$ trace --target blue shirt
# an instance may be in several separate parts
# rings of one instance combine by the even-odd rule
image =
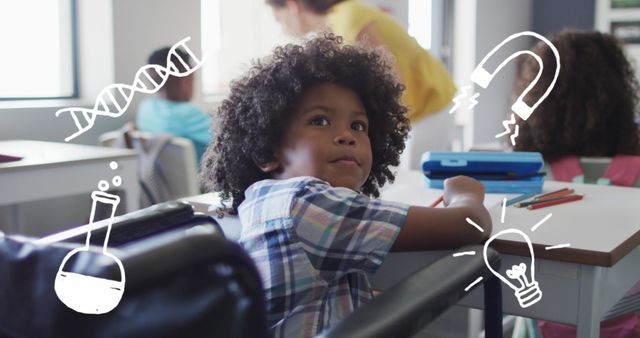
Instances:
[[[275,338],[311,337],[336,323],[372,298],[372,291],[366,273],[373,272],[380,266],[400,231],[408,211],[408,205],[373,199],[347,188],[336,188],[321,180],[311,177],[297,177],[285,180],[265,180],[254,183],[245,192],[246,198],[239,207],[239,215],[242,226],[240,242],[252,257],[261,275],[267,301],[268,323]]]
[[[156,97],[152,97],[140,103],[136,118],[136,125],[139,130],[150,132],[160,132],[167,133],[188,139],[193,142],[196,153],[197,162],[199,165],[202,155],[213,136],[209,130],[211,123],[211,117],[196,106],[188,102],[181,102],[171,101]]]

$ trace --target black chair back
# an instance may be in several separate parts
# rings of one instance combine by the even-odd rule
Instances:
[[[127,273],[123,298],[115,309],[103,315],[81,314],[67,307],[58,299],[54,290],[54,281],[63,257],[71,250],[83,244],[84,236],[69,237],[72,242],[59,242],[40,246],[27,238],[0,237],[0,333],[0,337],[235,337],[266,337],[267,332],[263,293],[259,275],[250,258],[238,244],[226,240],[213,218],[185,213],[185,206],[177,204],[172,207],[164,207],[168,214],[163,215],[161,207],[137,213],[138,218],[129,214],[117,219],[112,229],[113,249],[109,251],[121,260]],[[112,260],[105,260],[100,246],[80,253],[66,263],[65,271],[107,279],[121,278],[119,270]],[[96,243],[102,243],[96,230]]]

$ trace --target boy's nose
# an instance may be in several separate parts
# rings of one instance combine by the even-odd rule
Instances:
[[[344,131],[337,135],[334,140],[335,144],[340,145],[354,146],[356,142],[356,140],[352,133],[347,131]]]

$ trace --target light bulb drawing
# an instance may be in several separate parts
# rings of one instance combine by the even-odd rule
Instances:
[[[505,131],[494,136],[496,138],[511,134],[511,125],[514,125],[514,131],[511,137],[511,142],[515,147],[515,140],[519,133],[519,127],[516,123],[514,113],[525,121],[532,115],[535,110],[548,96],[555,85],[557,79],[560,71],[560,58],[559,53],[554,45],[547,39],[543,36],[537,33],[529,31],[524,31],[512,35],[508,37],[490,51],[473,70],[470,76],[471,81],[484,89],[487,88],[497,73],[511,61],[521,55],[529,55],[537,61],[539,68],[537,75],[533,80],[518,97],[511,107],[512,113],[509,119],[502,122]],[[555,61],[555,71],[553,79],[544,92],[532,106],[524,102],[524,98],[538,82],[544,70],[544,64],[540,56],[529,50],[520,50],[513,53],[501,62],[493,71],[489,71],[485,68],[485,64],[500,50],[513,41],[528,37],[532,37],[546,44],[551,50],[554,55]],[[467,91],[471,91],[471,86],[463,86],[461,89],[462,93],[453,99],[454,106],[449,112],[450,114],[458,108],[462,99],[467,95]],[[476,105],[479,93],[475,93],[470,99],[469,109]]]
[[[84,246],[71,251],[63,258],[54,282],[55,293],[63,304],[79,313],[90,314],[103,314],[111,311],[118,305],[124,293],[126,279],[124,267],[120,259],[107,251],[109,238],[116,209],[120,201],[119,196],[106,192],[109,188],[109,183],[105,180],[100,180],[98,184],[99,190],[91,192],[92,205],[89,224],[93,225],[96,207],[98,202],[106,204],[111,206],[111,212],[101,254],[116,262],[121,276],[120,280],[114,280],[96,277],[65,271],[67,261],[76,254],[90,251],[91,227],[86,235],[86,242]],[[114,176],[112,182],[114,186],[120,186],[122,182],[121,176]],[[118,166],[116,162],[110,162],[111,169],[116,170]]]
[[[520,230],[516,229],[506,229],[492,236],[485,244],[483,253],[485,257],[485,262],[490,271],[503,282],[513,289],[516,297],[521,307],[526,308],[538,302],[542,297],[542,292],[539,287],[538,283],[535,279],[535,258],[532,245],[528,236]],[[517,265],[513,265],[511,268],[506,270],[506,274],[509,280],[497,271],[493,269],[487,260],[486,255],[489,246],[496,238],[509,233],[518,234],[524,238],[529,250],[530,256],[530,260],[528,266],[524,262]],[[530,275],[529,278],[524,274],[528,271]],[[510,279],[517,282],[517,284],[511,282]]]
[[[483,253],[485,264],[492,274],[498,278],[509,287],[514,290],[514,295],[522,309],[533,305],[542,299],[542,291],[538,283],[535,278],[535,256],[531,240],[527,234],[519,229],[510,228],[501,231],[491,236],[486,242],[483,249]],[[527,245],[529,256],[522,257],[528,260],[512,266],[505,271],[506,277],[492,267],[487,258],[487,252],[489,247],[494,240],[509,234],[514,234],[520,236]],[[550,213],[530,228],[531,232],[535,231],[544,223],[551,218],[552,214]],[[506,204],[507,200],[505,196],[502,203],[501,216],[501,223],[504,224],[506,211]],[[476,255],[475,251],[454,252],[453,257],[460,257],[470,255]],[[569,247],[570,243],[565,243],[546,247],[545,250],[551,250]],[[466,287],[465,291],[469,290],[474,286],[482,281],[483,277],[480,276]],[[484,233],[484,229],[467,217],[466,222],[480,231]]]
[[[65,113],[70,115],[78,131],[65,138],[66,143],[94,127],[96,116],[104,116],[115,118],[124,114],[132,101],[136,92],[151,94],[160,90],[170,76],[183,77],[190,75],[202,66],[204,59],[198,59],[186,43],[192,38],[186,37],[171,47],[167,57],[167,68],[156,64],[143,66],[137,71],[132,85],[124,84],[112,84],[104,88],[98,95],[93,107],[89,109],[80,107],[70,107],[57,110],[54,116],[58,117]],[[176,52],[180,49],[187,53],[194,62],[193,67]],[[109,105],[112,105],[115,110],[111,110]]]

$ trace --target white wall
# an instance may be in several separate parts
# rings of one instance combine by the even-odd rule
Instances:
[[[476,23],[475,65],[479,63],[488,52],[510,35],[527,30],[531,30],[533,9],[531,0],[477,0]],[[473,144],[497,141],[494,136],[504,130],[501,121],[510,114],[511,98],[515,81],[515,59],[511,63],[500,71],[491,82],[486,90],[476,85],[475,90],[479,93],[478,104],[473,111],[473,135]],[[501,50],[501,55],[507,56],[516,51],[531,48],[531,40],[514,40],[514,44],[509,44],[510,49]],[[496,53],[497,59],[501,57]]]
[[[152,51],[161,47],[171,46],[189,35],[192,39],[186,44],[196,55],[201,57],[200,0],[183,0],[179,1],[171,0],[113,0],[114,49],[115,61],[115,81],[121,83],[131,83],[137,70],[147,63],[147,58]],[[194,82],[195,88],[194,102],[206,109],[202,103],[200,93],[200,82],[197,78]],[[139,93],[135,98],[128,114],[132,116],[138,103],[147,96]],[[199,72],[195,72],[195,76],[199,77]]]
[[[459,88],[465,85],[471,85],[470,74],[488,52],[510,35],[532,29],[533,0],[455,0],[453,64],[454,79]],[[501,123],[510,113],[511,99],[515,80],[516,60],[513,60],[498,73],[486,89],[474,85],[470,94],[462,102],[461,106],[456,113],[456,136],[462,140],[461,148],[467,149],[480,143],[491,143],[509,140],[504,138],[496,139],[495,135],[504,130]],[[489,70],[517,50],[527,49],[531,47],[529,40],[518,40],[501,49],[487,64],[485,68]],[[466,108],[469,104],[468,98],[475,93],[479,93],[478,104],[471,109]]]
[[[452,50],[452,66],[453,78],[458,87],[458,96],[462,93],[461,87],[469,85],[470,81],[469,77],[476,65],[476,36],[478,31],[476,22],[477,14],[477,0],[468,0],[464,1],[456,1],[454,5],[454,14]],[[456,143],[453,150],[459,151],[463,147],[473,143],[473,126],[474,116],[473,111],[468,108],[468,101],[460,101],[459,107],[454,110],[455,119],[454,136]],[[449,109],[455,109],[454,105]],[[467,93],[468,97],[472,93]]]

